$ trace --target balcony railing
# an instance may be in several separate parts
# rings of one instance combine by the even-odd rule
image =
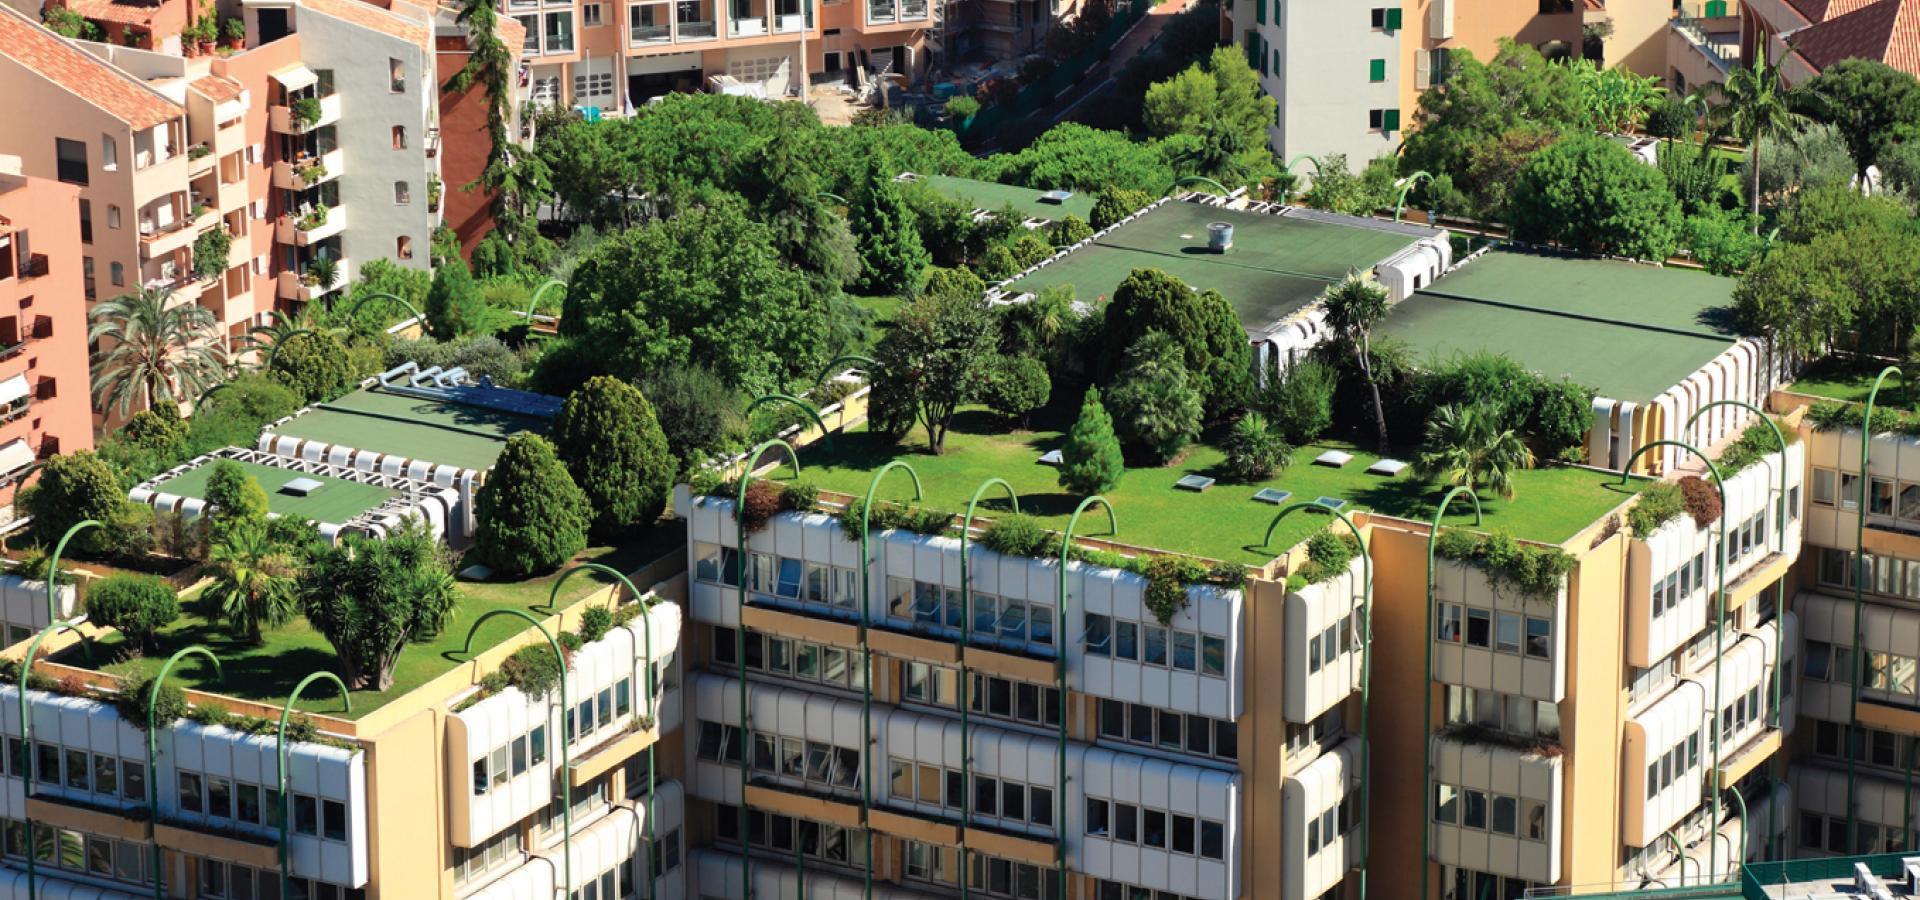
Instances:
[[[678,25],[678,35],[680,40],[707,40],[715,38],[717,34],[717,27],[713,19],[698,21],[681,21]]]
[[[1725,35],[1731,40],[1716,40],[1716,33],[1706,29],[1707,20],[1685,17],[1684,13],[1672,21],[1672,26],[1724,74],[1739,64],[1739,31],[1717,33]]]
[[[769,33],[769,21],[767,15],[747,16],[730,18],[728,24],[728,33],[730,37],[747,37],[765,35]]]
[[[0,424],[11,423],[27,415],[32,405],[30,398],[22,398],[13,403],[0,408]]]
[[[45,254],[39,253],[33,253],[26,258],[20,268],[18,278],[23,280],[42,277],[48,274],[50,269],[49,257]]]
[[[22,339],[17,342],[4,346],[0,346],[0,362],[8,360],[16,357],[23,353],[30,341]]]
[[[630,36],[630,46],[644,46],[668,43],[672,40],[671,27],[666,25],[648,25],[644,26],[632,26]]]

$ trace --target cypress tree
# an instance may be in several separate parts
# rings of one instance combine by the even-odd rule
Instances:
[[[592,529],[595,535],[613,537],[633,532],[654,522],[664,508],[676,466],[652,406],[636,387],[608,376],[595,376],[568,396],[554,425],[553,441],[575,482],[582,489],[593,511]]]
[[[849,223],[859,250],[862,271],[858,283],[860,292],[871,295],[897,294],[911,296],[920,292],[931,257],[921,242],[912,214],[893,182],[874,167],[869,165],[849,210]]]
[[[1110,490],[1118,484],[1125,471],[1120,445],[1114,431],[1112,420],[1102,403],[1097,388],[1089,388],[1078,418],[1070,430],[1067,442],[1062,449],[1062,461],[1059,473],[1059,483],[1068,491],[1080,494],[1094,494]]]
[[[585,549],[591,510],[587,499],[560,460],[552,444],[538,435],[523,433],[510,438],[476,499],[478,524],[474,549],[477,559],[501,575],[517,576],[553,570]]]

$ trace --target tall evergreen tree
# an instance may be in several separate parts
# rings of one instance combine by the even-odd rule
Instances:
[[[1114,432],[1112,420],[1102,403],[1098,388],[1089,388],[1078,418],[1070,430],[1066,444],[1062,448],[1062,460],[1059,471],[1059,482],[1066,490],[1080,494],[1094,494],[1110,490],[1118,485],[1125,470],[1120,445]]]
[[[595,376],[569,395],[554,423],[553,439],[560,456],[591,506],[593,533],[610,537],[629,533],[655,522],[664,507],[676,466],[652,406],[638,388],[609,376]]]
[[[432,282],[427,295],[425,309],[426,325],[432,336],[443,341],[455,339],[482,329],[487,311],[484,297],[463,260],[454,259],[435,269]]]
[[[586,548],[590,510],[588,500],[559,459],[552,444],[538,435],[523,432],[510,438],[477,497],[478,526],[474,548],[477,558],[501,575],[516,576],[549,571],[561,565]]]
[[[859,248],[862,271],[857,283],[862,292],[871,295],[894,294],[915,295],[920,291],[931,256],[921,242],[910,211],[893,182],[876,166],[868,165],[850,208],[850,225]]]

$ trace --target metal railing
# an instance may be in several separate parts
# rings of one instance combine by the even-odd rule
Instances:
[[[633,46],[640,46],[670,42],[672,38],[672,28],[667,25],[631,26],[629,43]]]
[[[1712,41],[1702,19],[1686,17],[1683,15],[1670,21],[1672,26],[1684,36],[1724,74],[1740,63],[1737,52],[1723,49]]]

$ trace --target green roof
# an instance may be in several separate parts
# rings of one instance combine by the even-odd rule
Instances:
[[[541,418],[517,415],[499,410],[362,389],[328,403],[324,403],[274,429],[279,434],[465,468],[482,469],[492,466],[508,438],[523,431],[546,432],[549,422]]]
[[[1069,215],[1088,221],[1095,202],[1094,195],[1083,192],[1073,192],[1064,202],[1056,203],[1042,199],[1046,192],[1029,188],[943,175],[920,176],[922,182],[939,194],[972,207],[996,212],[1010,205],[1024,215],[1057,221]]]
[[[1411,229],[1326,222],[1300,216],[1283,216],[1227,209],[1186,202],[1167,202],[1104,234],[1098,241],[1013,283],[1015,291],[1036,291],[1049,285],[1073,284],[1077,299],[1090,302],[1106,299],[1130,272],[1139,268],[1159,268],[1199,289],[1216,289],[1232,303],[1244,327],[1257,334],[1316,299],[1330,284],[1354,270],[1368,270],[1419,240]],[[1207,250],[1207,224],[1226,221],[1234,226],[1233,249],[1224,255]]]
[[[276,514],[337,524],[343,524],[395,496],[395,492],[386,488],[244,461],[235,462],[267,492],[270,511]],[[189,498],[205,499],[207,486],[216,465],[209,463],[172,478],[161,479],[152,485],[152,490]],[[281,492],[283,485],[298,478],[306,478],[320,482],[323,486],[305,497]]]
[[[1471,262],[1395,307],[1380,326],[1381,333],[1408,343],[1422,362],[1431,365],[1459,353],[1486,351],[1504,354],[1545,376],[1567,376],[1609,398],[1645,402],[1672,388],[1728,349],[1737,338],[1731,327],[1731,280],[1697,272],[1614,261],[1560,258],[1497,250]]]

